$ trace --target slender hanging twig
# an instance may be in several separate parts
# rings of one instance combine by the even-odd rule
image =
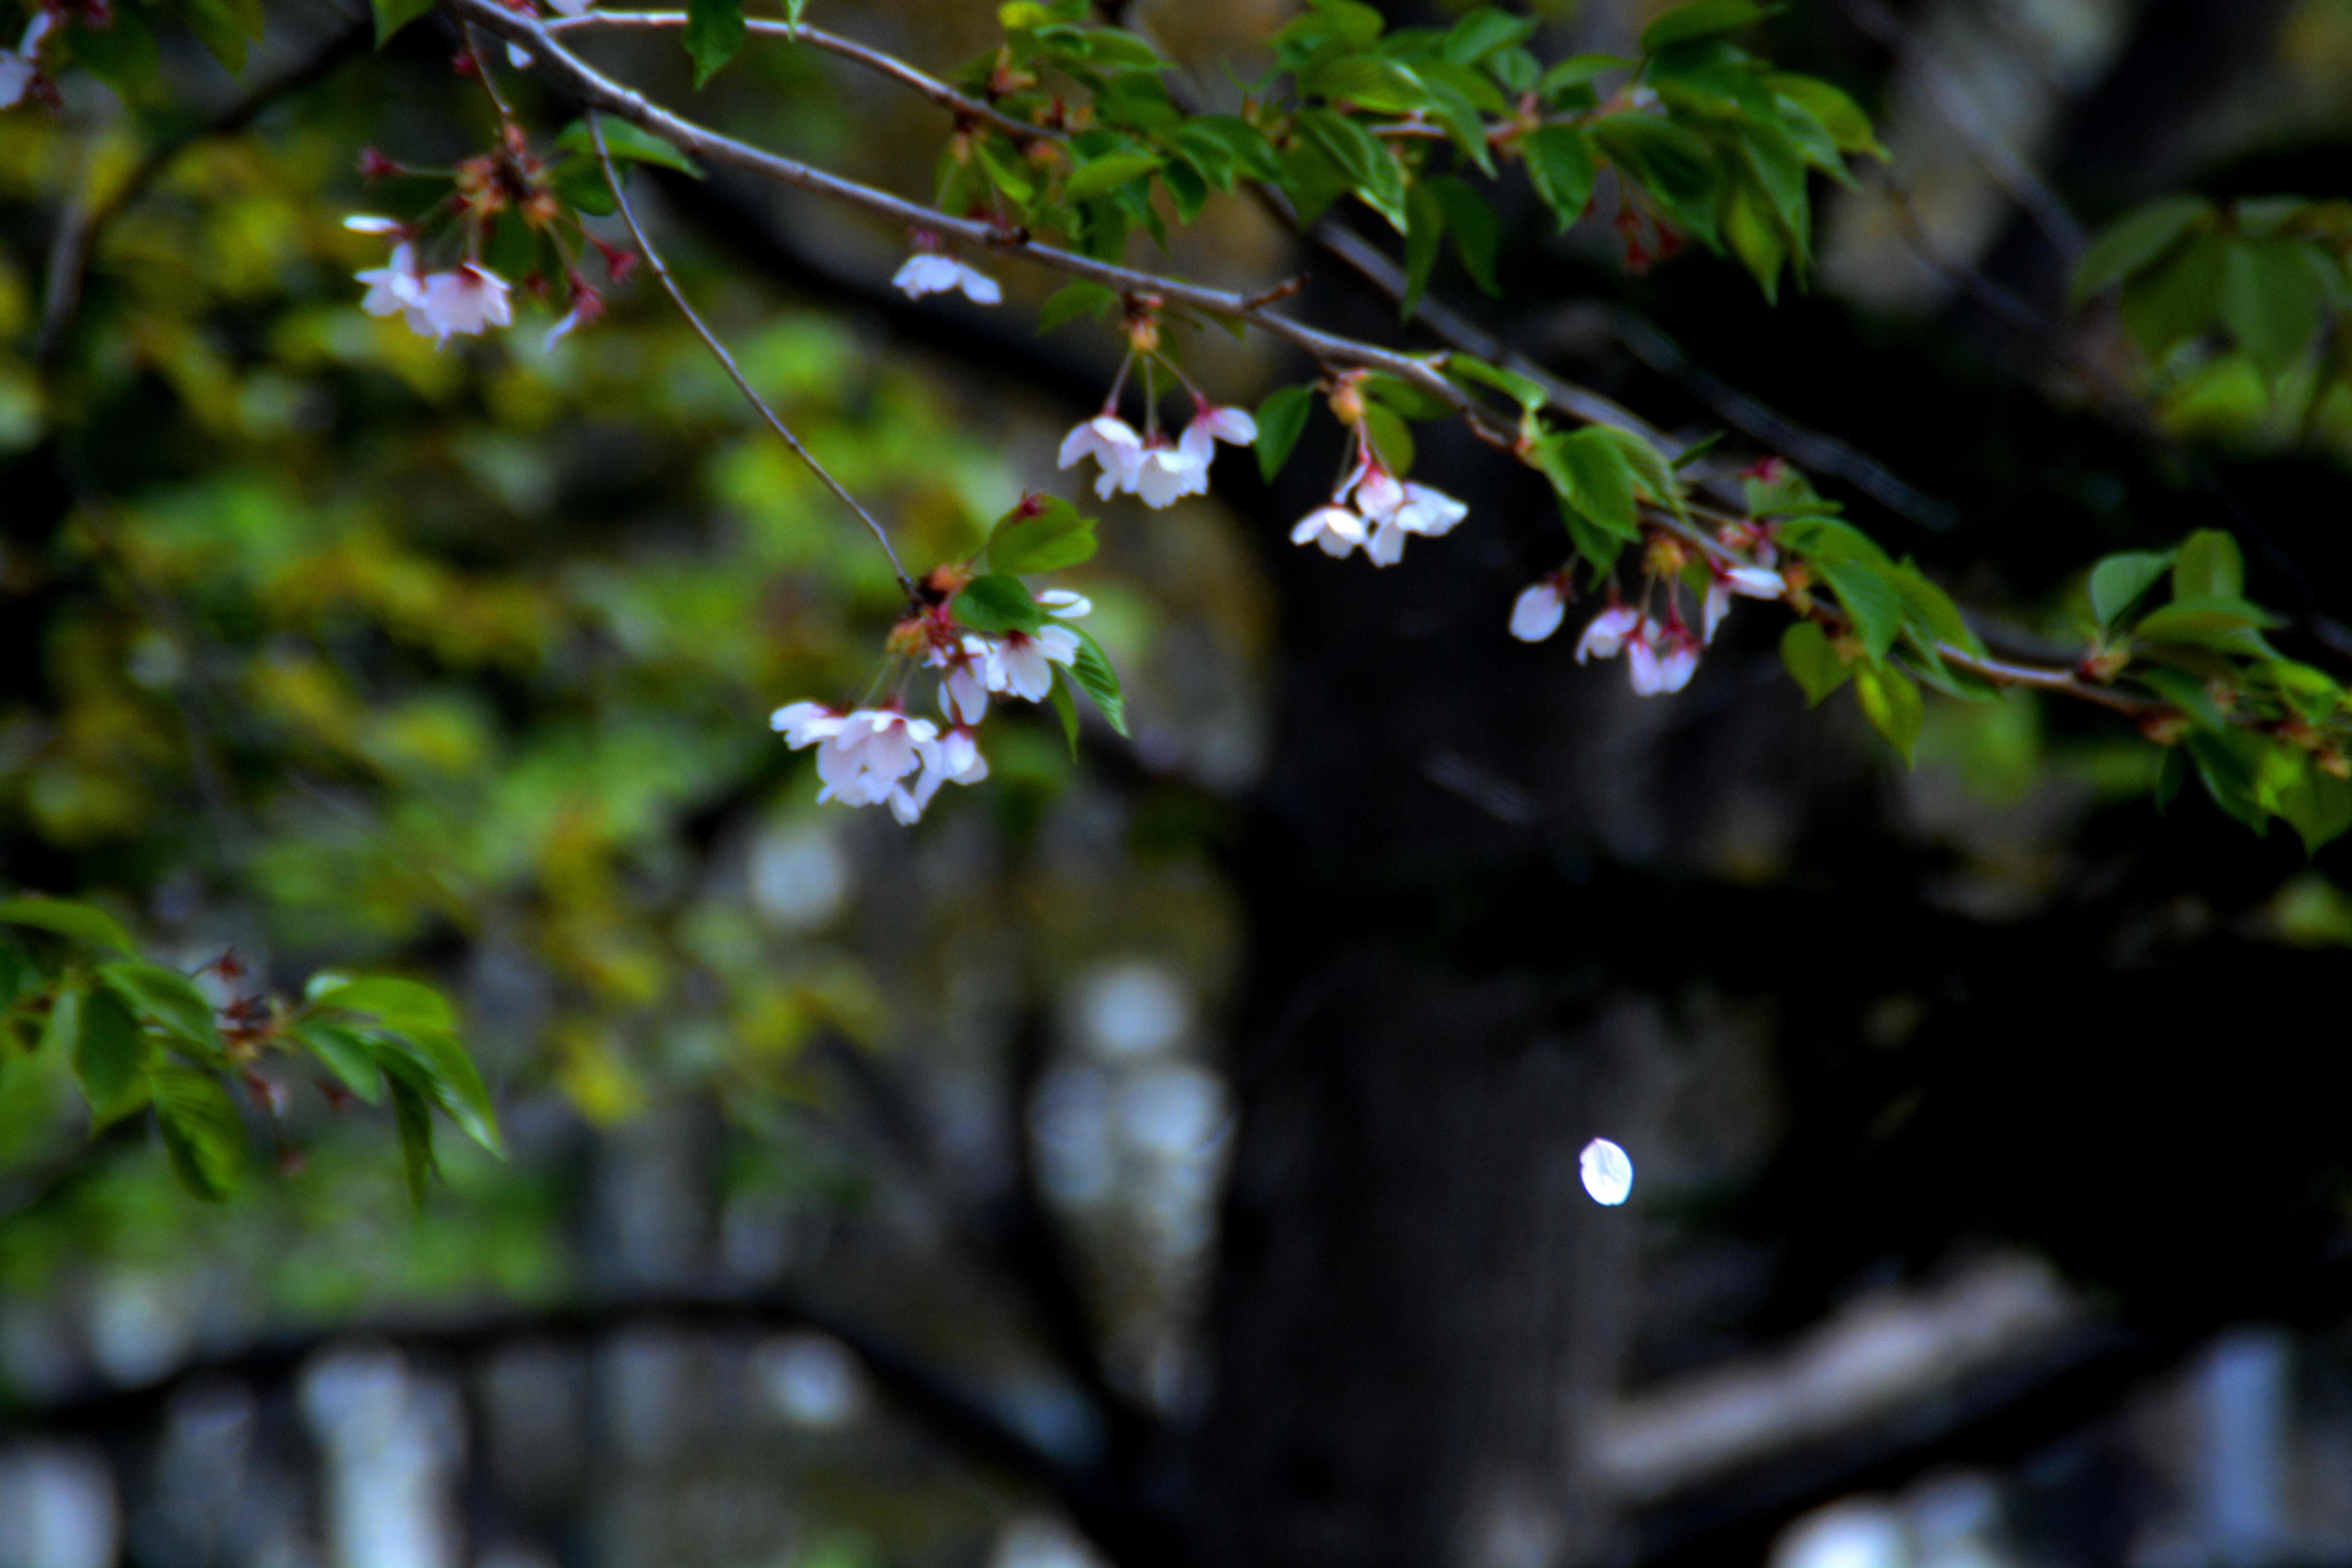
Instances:
[[[909,604],[919,605],[920,598],[915,583],[901,562],[882,523],[819,461],[752,385],[732,355],[691,305],[635,213],[607,145],[598,111],[591,109],[585,117],[594,149],[619,212],[647,264],[680,311],[743,396],[756,408],[772,430],[828,489],[868,527],[886,555]]]

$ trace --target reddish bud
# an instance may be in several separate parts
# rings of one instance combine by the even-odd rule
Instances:
[[[384,155],[373,145],[362,147],[359,155],[358,171],[362,179],[371,184],[387,177],[402,174],[407,172],[404,166]]]

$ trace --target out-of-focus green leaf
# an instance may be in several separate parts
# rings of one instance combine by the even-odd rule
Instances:
[[[989,540],[988,560],[992,572],[1019,575],[1066,569],[1092,558],[1097,547],[1094,521],[1078,512],[1068,501],[1049,494],[1034,494],[999,521]]]
[[[1800,620],[1788,626],[1781,637],[1780,650],[1785,666],[1807,696],[1809,706],[1816,707],[1845,682],[1852,672],[1850,666],[1838,656],[1828,636],[1814,622]]]
[[[381,1104],[383,1092],[383,1074],[361,1034],[349,1026],[320,1020],[307,1020],[293,1026],[289,1033],[313,1054],[343,1087],[368,1104]]]
[[[146,1100],[148,1039],[128,1006],[112,991],[98,990],[83,994],[60,997],[59,1007],[73,1006],[71,1059],[75,1076],[90,1110],[94,1129],[101,1128],[138,1109]]]
[[[739,53],[746,36],[742,0],[688,0],[688,22],[683,33],[683,46],[695,66],[695,85],[698,89]]]
[[[429,1105],[422,1093],[396,1076],[387,1078],[401,1148],[408,1194],[413,1206],[422,1209],[436,1170]]]
[[[1010,632],[1034,633],[1044,625],[1044,616],[1028,589],[1014,577],[998,573],[980,577],[964,587],[953,600],[952,610],[957,619],[973,630],[998,635]]]
[[[148,1079],[158,1121],[175,1173],[188,1190],[210,1201],[223,1201],[234,1192],[247,1159],[247,1142],[243,1121],[224,1087],[210,1072],[165,1061],[149,1068]]]
[[[0,901],[0,922],[34,928],[96,946],[128,952],[136,949],[127,931],[110,916],[89,906],[59,900],[38,898],[23,898]]]
[[[2168,252],[2213,210],[2202,197],[2179,195],[2163,198],[2140,208],[2104,231],[2076,263],[2071,287],[2071,301],[2077,307],[2095,294],[2138,272]]]
[[[2173,595],[2176,601],[2213,597],[2242,598],[2244,587],[2243,558],[2231,535],[2218,530],[2200,530],[2189,535],[2175,551],[2172,571]]]
[[[207,1058],[217,1058],[221,1047],[212,1004],[189,977],[171,969],[137,961],[122,961],[100,966],[97,973],[138,1016],[165,1031],[174,1041]]]
[[[2094,567],[2089,582],[2089,594],[2095,616],[2102,626],[2109,625],[2159,580],[2170,567],[2174,557],[2171,552],[2126,552],[2105,557]]]
[[[372,0],[376,42],[379,48],[408,24],[430,13],[434,8],[434,0]]]
[[[1317,390],[1310,385],[1294,385],[1278,388],[1261,402],[1255,416],[1258,435],[1254,447],[1263,478],[1270,483],[1285,465],[1303,431],[1312,407]]]
[[[1916,683],[1890,663],[1858,665],[1852,672],[1857,698],[1864,714],[1875,730],[1895,748],[1907,767],[1912,764],[1924,718],[1923,700]]]
[[[1580,132],[1570,126],[1543,126],[1529,133],[1524,140],[1523,148],[1529,177],[1539,197],[1554,213],[1558,228],[1564,232],[1583,215],[1597,180],[1597,168],[1590,144]]]
[[[606,149],[615,163],[634,162],[667,167],[699,179],[705,177],[699,166],[677,146],[628,121],[607,115],[601,118]],[[572,121],[556,137],[556,145],[594,164],[596,161],[594,140],[584,120]]]

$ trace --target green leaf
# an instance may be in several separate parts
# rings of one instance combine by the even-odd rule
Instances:
[[[1815,566],[1852,620],[1872,662],[1883,660],[1903,626],[1906,605],[1901,591],[1883,569],[1862,560],[1815,561]]]
[[[992,572],[1015,575],[1055,571],[1081,563],[1097,553],[1096,521],[1080,513],[1067,500],[1041,493],[1030,495],[997,522],[988,542],[987,554]]]
[[[1768,301],[1776,304],[1780,275],[1788,256],[1788,242],[1781,227],[1764,208],[1761,200],[1744,184],[1734,192],[1725,212],[1724,237],[1733,253],[1757,280]]]
[[[232,75],[242,71],[246,63],[247,40],[259,38],[267,23],[257,0],[186,0],[181,10],[181,19],[212,56]]]
[[[2306,763],[2298,780],[2276,793],[2277,814],[2289,823],[2302,838],[2308,856],[2352,828],[2352,782],[2343,781]]]
[[[2094,616],[2102,627],[2110,625],[2163,576],[2173,562],[2173,552],[2124,552],[2105,557],[2094,567],[2089,581],[2089,593]]]
[[[1546,70],[1537,83],[1535,89],[1539,98],[1548,102],[1565,89],[1585,86],[1601,75],[1620,69],[1633,69],[1638,61],[1609,54],[1585,53],[1564,58]]]
[[[407,1188],[414,1206],[423,1207],[431,1181],[436,1173],[429,1105],[423,1094],[396,1077],[388,1080],[402,1151]]]
[[[1114,731],[1123,736],[1128,734],[1121,686],[1115,669],[1097,640],[1082,627],[1071,626],[1078,640],[1077,655],[1070,669],[1077,684],[1086,690]]]
[[[1264,479],[1270,483],[1285,465],[1300,437],[1310,414],[1317,389],[1310,384],[1279,387],[1262,401],[1255,414],[1258,436],[1253,447]]]
[[[69,1033],[73,1072],[90,1110],[94,1131],[137,1110],[147,1099],[146,1068],[149,1050],[147,1037],[127,1005],[113,993],[100,989],[83,994],[69,992],[58,997],[58,1009],[73,1008],[73,1016],[59,1026]]]
[[[1549,397],[1543,387],[1533,379],[1502,367],[1491,364],[1465,353],[1456,353],[1448,355],[1444,365],[1444,373],[1454,379],[1471,381],[1502,392],[1517,403],[1524,412],[1532,413],[1547,405]]]
[[[705,178],[703,172],[681,149],[626,121],[607,115],[601,118],[607,151],[615,163],[633,162],[667,167],[697,178]],[[558,135],[555,145],[586,159],[593,166],[596,162],[594,141],[585,120],[573,121]]]
[[[450,1028],[455,1021],[446,999],[436,989],[416,982],[384,976],[373,976],[320,986],[314,977],[310,1005],[365,1016],[390,1028],[439,1030]]]
[[[1807,112],[1829,133],[1839,152],[1867,155],[1885,162],[1891,156],[1875,137],[1868,117],[1851,97],[1825,80],[1798,73],[1768,75],[1766,84],[1776,95],[1790,100]]]
[[[1530,180],[1540,199],[1554,212],[1559,230],[1563,232],[1580,219],[1591,199],[1598,173],[1591,146],[1582,132],[1570,126],[1547,125],[1539,128],[1524,138],[1523,148]]]
[[[1697,0],[1663,14],[1642,33],[1640,43],[1644,54],[1655,54],[1674,45],[1753,24],[1769,13],[1752,0]]]
[[[2227,245],[2217,234],[2198,234],[2153,270],[2134,278],[2123,288],[2120,312],[2132,337],[2152,359],[2162,360],[2175,344],[2202,333],[2217,316],[2227,273]]]
[[[139,1016],[206,1058],[217,1058],[221,1048],[213,1005],[189,977],[173,969],[137,961],[122,961],[101,966],[97,972],[100,979]]]
[[[1478,288],[1491,297],[1501,297],[1495,268],[1500,237],[1497,220],[1483,196],[1466,182],[1446,175],[1424,179],[1417,188],[1432,193],[1444,210],[1446,226],[1454,238],[1457,255]]]
[[[2191,228],[2212,214],[2211,205],[2198,195],[2173,195],[2143,206],[2104,231],[2076,263],[2070,290],[2070,305],[2076,309],[2095,294],[2146,268],[2175,247]]]
[[[380,49],[391,37],[404,27],[434,9],[434,0],[372,0],[377,46]]]
[[[1082,164],[1064,179],[1063,191],[1067,198],[1076,200],[1101,195],[1161,167],[1163,161],[1158,154],[1140,151],[1115,152]],[[1026,201],[1026,195],[1015,198]]]
[[[1604,427],[1592,426],[1570,435],[1550,437],[1537,447],[1538,462],[1561,499],[1601,530],[1629,542],[1638,538],[1634,475],[1624,450]]]
[[[695,87],[699,89],[740,50],[746,36],[742,0],[688,0],[688,22],[683,33],[683,44],[695,67]]]
[[[1454,406],[1442,396],[1417,383],[1383,373],[1373,373],[1364,378],[1361,387],[1366,399],[1383,405],[1407,420],[1427,423],[1454,417]]]
[[[1411,473],[1417,454],[1415,443],[1407,422],[1393,408],[1376,403],[1368,403],[1364,416],[1364,430],[1375,452],[1391,473],[1401,479]]]
[[[1426,181],[1413,184],[1408,192],[1406,247],[1406,289],[1400,306],[1401,318],[1409,319],[1419,306],[1436,260],[1442,251],[1447,209]]]
[[[1537,24],[1534,18],[1520,16],[1489,6],[1482,6],[1461,16],[1446,33],[1441,47],[1444,58],[1459,66],[1474,66],[1497,49],[1522,43],[1534,33]]]
[[[504,1153],[488,1090],[471,1058],[456,1037],[446,1031],[409,1028],[385,1037],[373,1053],[395,1084],[406,1079],[478,1143],[494,1153]],[[400,1060],[386,1052],[396,1050],[416,1068],[415,1073],[403,1073]]]
[[[2274,240],[2256,244],[2232,243],[2228,246],[2227,274],[2221,295],[2221,320],[2267,378],[2273,379],[2305,354],[2319,327],[2322,303],[2318,281],[2300,241]]]
[[[2189,535],[2177,549],[2172,572],[2174,600],[2243,595],[2243,559],[2235,540],[2224,531],[2200,530]]]
[[[2180,599],[2148,613],[2134,628],[2136,635],[2154,641],[2168,634],[2198,633],[2249,627],[2274,628],[2284,624],[2284,618],[2252,602],[2232,595],[2210,595]]]
[[[1395,60],[1384,57],[1338,57],[1309,68],[1300,75],[1297,86],[1302,93],[1377,112],[1405,114],[1426,110],[1430,105],[1429,90],[1417,74]]]
[[[1847,680],[1852,669],[1838,655],[1829,637],[1815,622],[1802,620],[1792,623],[1783,633],[1780,648],[1785,666],[1807,696],[1809,707],[1816,707]]]
[[[1712,249],[1718,245],[1717,198],[1721,176],[1708,143],[1685,126],[1645,113],[1628,111],[1605,115],[1591,123],[1590,132],[1597,147],[1623,173],[1636,181],[1667,216]]]
[[[348,1090],[368,1104],[381,1104],[384,1079],[383,1070],[370,1052],[365,1038],[352,1027],[319,1020],[309,1020],[294,1025],[289,1033],[310,1051]]]
[[[1032,634],[1043,626],[1045,616],[1027,589],[1017,578],[999,573],[979,577],[961,591],[951,605],[951,613],[962,625],[982,633],[1001,634],[1015,631]]]
[[[1892,664],[1861,665],[1852,671],[1856,695],[1865,717],[1901,755],[1907,768],[1912,764],[1924,718],[1923,700],[1917,686]]]
[[[101,28],[78,21],[71,30],[72,61],[111,87],[128,102],[139,100],[155,83],[161,66],[160,51],[152,30],[138,13],[127,5],[113,6],[110,25]]]
[[[1039,309],[1037,331],[1042,335],[1083,314],[1092,313],[1098,322],[1121,301],[1118,293],[1104,285],[1087,280],[1077,280],[1064,286],[1048,298]]]
[[[1070,684],[1063,670],[1057,665],[1049,696],[1052,704],[1061,721],[1070,758],[1074,762],[1077,759],[1080,730],[1079,717]]]
[[[986,142],[975,140],[970,144],[977,161],[992,184],[1014,204],[1026,207],[1037,195],[1034,183],[1025,172],[1008,163]],[[1123,183],[1115,181],[1110,188]]]
[[[1402,234],[1408,230],[1402,173],[1390,151],[1362,125],[1328,109],[1309,109],[1299,115],[1297,123],[1302,133],[1344,174],[1350,188]]]
[[[27,926],[92,945],[128,952],[136,951],[134,943],[121,924],[100,910],[83,904],[43,898],[22,898],[0,902],[0,922]]]
[[[210,1201],[223,1201],[234,1191],[245,1165],[248,1148],[243,1121],[226,1089],[210,1072],[166,1061],[152,1068],[147,1075],[159,1121],[174,1172],[190,1191]]]

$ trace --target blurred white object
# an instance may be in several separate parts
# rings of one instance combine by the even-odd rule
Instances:
[[[826,823],[806,822],[764,833],[750,851],[749,878],[753,903],[773,927],[788,932],[812,930],[829,924],[847,902],[855,883],[853,867]]]
[[[1590,1196],[1598,1204],[1612,1206],[1623,1204],[1629,1198],[1635,1176],[1631,1158],[1620,1145],[1607,1139],[1595,1138],[1583,1148],[1579,1161],[1581,1181]]]
[[[1191,1005],[1180,980],[1160,963],[1139,958],[1098,970],[1084,983],[1079,995],[1078,1024],[1088,1045],[1104,1057],[1136,1058],[1166,1050],[1179,1040],[1190,1025]]]
[[[120,1548],[120,1523],[112,1474],[102,1456],[94,1449],[42,1443],[0,1451],[0,1568],[112,1568]]]
[[[326,1453],[330,1561],[342,1568],[456,1568],[460,1557],[455,1504],[456,1474],[462,1446],[462,1424],[452,1389],[412,1378],[400,1354],[386,1349],[346,1348],[330,1352],[311,1363],[301,1380],[303,1410]]]
[[[2274,1562],[2291,1553],[2285,1490],[2289,1463],[2289,1342],[2279,1330],[2240,1329],[2221,1336],[2210,1350],[2197,1379],[2201,1432],[2196,1494],[2201,1543],[2214,1561],[2238,1565]]]
[[[1831,1504],[1791,1522],[1775,1544],[1769,1568],[1910,1568],[1912,1556],[1902,1514],[1887,1501],[1874,1498],[1855,1498]]]
[[[1102,1559],[1070,1528],[1054,1518],[1032,1515],[1017,1519],[1003,1530],[990,1568],[1102,1568]]]
[[[866,1403],[863,1375],[851,1352],[838,1342],[823,1334],[803,1333],[786,1336],[763,1348],[761,1356],[761,1381],[775,1409],[793,1424],[814,1429],[833,1429],[845,1425],[858,1416]]]

